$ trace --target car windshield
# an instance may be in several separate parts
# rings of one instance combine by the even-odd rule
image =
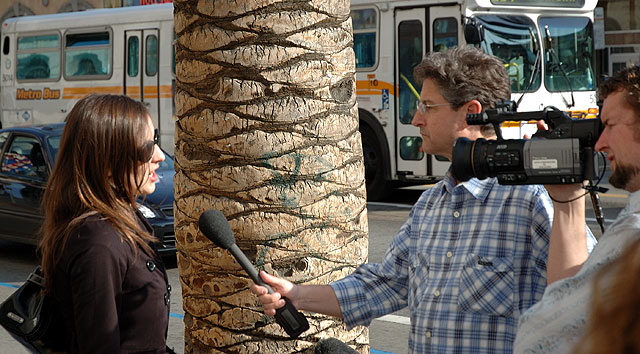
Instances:
[[[52,153],[52,160],[55,161],[57,157],[59,147],[61,138],[61,136],[50,136],[46,139],[49,149]],[[174,165],[173,156],[172,156],[163,150],[163,152],[165,155],[165,160],[159,164],[159,170],[174,170]]]

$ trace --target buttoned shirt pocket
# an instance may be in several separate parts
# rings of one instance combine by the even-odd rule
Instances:
[[[514,303],[514,280],[513,265],[511,259],[470,254],[467,259],[463,268],[460,281],[460,287],[458,297],[458,305],[462,311],[482,312],[491,315],[508,317],[513,313]]]
[[[419,253],[415,253],[411,260],[409,270],[409,307],[412,308],[422,300],[426,289],[429,276],[429,259],[427,254]]]

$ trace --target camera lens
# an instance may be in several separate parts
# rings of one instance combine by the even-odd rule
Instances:
[[[489,172],[488,167],[485,161],[486,151],[489,142],[485,139],[481,138],[474,141],[464,138],[457,138],[453,147],[452,160],[453,176],[459,181],[467,181],[474,177],[481,179],[489,177]]]
[[[452,156],[452,168],[454,177],[459,181],[467,181],[473,177],[473,169],[471,163],[471,153],[474,142],[466,138],[459,138],[454,142]]]

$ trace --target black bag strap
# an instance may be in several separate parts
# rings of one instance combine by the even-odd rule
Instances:
[[[40,266],[38,266],[34,271],[30,273],[27,279],[27,281],[34,283],[40,287],[43,288],[45,287],[45,281],[44,277],[43,272]]]

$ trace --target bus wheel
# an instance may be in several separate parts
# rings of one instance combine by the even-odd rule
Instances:
[[[360,129],[364,159],[365,174],[367,195],[367,201],[378,201],[387,197],[392,190],[390,181],[386,181],[384,172],[385,164],[383,160],[382,150],[379,142],[373,130],[365,125],[361,124]]]

